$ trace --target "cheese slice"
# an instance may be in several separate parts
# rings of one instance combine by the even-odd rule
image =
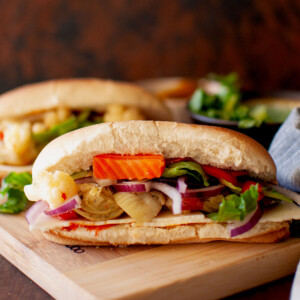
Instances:
[[[73,224],[88,226],[99,226],[109,224],[119,225],[120,224],[133,224],[135,223],[133,219],[127,216],[112,220],[100,221],[91,221],[79,219],[77,220],[60,220],[54,217],[50,217],[42,213],[34,224],[30,226],[30,230],[38,230],[45,231],[58,228],[67,227]],[[206,218],[204,214],[200,212],[178,215],[173,215],[171,211],[163,211],[155,218],[150,222],[146,222],[141,225],[151,227],[165,227],[189,224],[206,223],[214,222],[212,219]],[[300,220],[300,207],[293,204],[281,203],[276,206],[269,209],[266,209],[262,217],[259,222],[261,223],[289,221],[293,219]]]

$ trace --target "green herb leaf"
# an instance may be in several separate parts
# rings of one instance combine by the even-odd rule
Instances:
[[[198,181],[203,183],[205,186],[209,186],[209,184],[207,180],[208,179],[205,173],[202,168],[198,163],[194,162],[177,162],[179,163],[174,163],[167,166],[164,171],[162,175],[162,177],[168,178],[172,178],[181,176],[185,175],[189,175],[193,177]]]
[[[2,180],[2,184],[1,188],[0,193],[2,197],[6,198],[6,202],[0,205],[0,213],[6,213],[11,214],[18,213],[26,209],[27,200],[28,201],[23,190],[24,190],[24,186],[32,183],[32,175],[26,172],[24,173],[13,173],[15,172],[9,174]]]
[[[208,217],[216,221],[221,222],[225,222],[231,220],[236,220],[241,221],[250,213],[254,211],[257,207],[257,200],[259,195],[258,192],[258,185],[249,187],[251,188],[239,195],[233,194],[226,196],[222,201],[219,207],[219,212],[215,213],[208,214]]]
[[[190,110],[193,112],[198,113],[202,108],[203,107],[205,94],[203,90],[199,89],[197,89],[193,94],[190,100],[188,105]]]

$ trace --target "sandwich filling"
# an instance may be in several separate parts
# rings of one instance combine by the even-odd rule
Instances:
[[[91,170],[83,170],[73,174],[69,174],[59,171],[52,173],[44,172],[39,175],[39,184],[32,184],[25,187],[26,196],[31,200],[38,201],[27,213],[27,219],[32,229],[41,215],[52,219],[69,221],[64,230],[77,230],[79,226],[100,226],[98,230],[107,228],[100,227],[108,224],[113,225],[117,220],[121,223],[129,218],[136,226],[153,223],[167,215],[179,216],[193,215],[199,223],[199,218],[207,222],[229,223],[230,236],[235,237],[252,229],[259,221],[267,208],[279,202],[286,202],[290,205],[296,205],[290,198],[277,191],[276,186],[251,178],[246,170],[237,171],[220,169],[216,167],[200,164],[190,158],[180,158],[166,159],[159,154],[122,155],[114,154],[95,155]],[[193,218],[188,217],[185,222],[190,223]]]
[[[45,145],[55,138],[68,132],[73,130],[98,123],[116,121],[139,120],[145,119],[145,117],[136,107],[128,107],[117,104],[108,105],[105,112],[99,112],[96,110],[71,110],[65,107],[60,107],[53,110],[31,114],[27,116],[17,119],[2,120],[0,123],[0,164],[5,164],[17,166],[30,164],[34,161],[38,154]]]

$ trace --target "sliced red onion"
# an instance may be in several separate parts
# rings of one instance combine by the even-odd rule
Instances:
[[[185,182],[186,178],[183,176],[184,177],[179,177],[177,183],[177,190],[182,194],[184,194],[185,193],[187,188],[187,184]]]
[[[69,199],[60,206],[54,209],[50,210],[45,210],[44,213],[49,216],[54,216],[62,214],[74,209],[80,207],[81,201],[80,197],[77,194]]]
[[[263,213],[263,212],[262,208],[258,205],[256,210],[247,216],[246,217],[243,221],[239,222],[236,222],[228,225],[228,228],[230,232],[230,236],[233,237],[244,233],[248,231],[254,227],[259,221]]]
[[[217,184],[219,185],[202,188],[196,189],[186,189],[185,193],[183,193],[183,196],[186,197],[196,197],[194,196],[201,197],[211,197],[220,194],[220,192],[226,187],[222,184]]]
[[[87,177],[85,177],[78,179],[75,180],[76,184],[92,183],[96,183],[95,179],[91,176]]]
[[[117,192],[149,192],[150,190],[150,184],[152,183],[148,182],[133,181],[127,182],[125,182],[127,181],[116,184],[113,185],[113,186]]]
[[[94,182],[96,182],[97,183],[99,187],[104,187],[113,185],[117,184],[117,180],[111,179],[102,179],[94,178]]]
[[[176,188],[173,187],[163,183],[157,182],[151,182],[151,189],[155,189],[165,194],[170,198],[172,199],[172,208],[173,214],[181,214],[182,210],[182,197],[181,195]]]
[[[26,213],[25,216],[28,223],[30,225],[34,224],[39,216],[47,209],[49,208],[49,206],[47,202],[42,200],[40,200],[37,202],[32,206],[29,209]]]
[[[298,194],[298,193],[285,188],[277,185],[271,184],[265,184],[265,186],[272,188],[278,192],[279,193],[289,198],[295,202],[299,207],[300,205],[300,194]]]

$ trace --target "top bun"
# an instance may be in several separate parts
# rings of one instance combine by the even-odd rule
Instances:
[[[108,104],[120,104],[139,108],[144,115],[149,119],[160,120],[172,120],[169,110],[164,105],[161,101],[151,94],[139,87],[133,84],[90,78],[78,78],[76,79],[64,79],[54,80],[26,85],[7,92],[0,96],[0,119],[7,118],[15,118],[30,114],[60,107],[67,107],[73,109],[77,109],[92,108],[98,111],[104,111]]]
[[[128,121],[126,122],[104,123],[80,129],[66,134],[50,142],[40,153],[33,166],[33,182],[37,182],[39,173],[43,171],[53,172],[59,170],[70,174],[83,170],[87,170],[91,167],[94,155],[114,153],[119,154],[161,154],[166,158],[189,157],[201,164],[215,166],[223,169],[240,170],[247,170],[252,177],[267,181],[276,181],[276,167],[270,155],[264,147],[246,135],[227,129],[218,127],[184,124],[172,122],[138,121]]]

